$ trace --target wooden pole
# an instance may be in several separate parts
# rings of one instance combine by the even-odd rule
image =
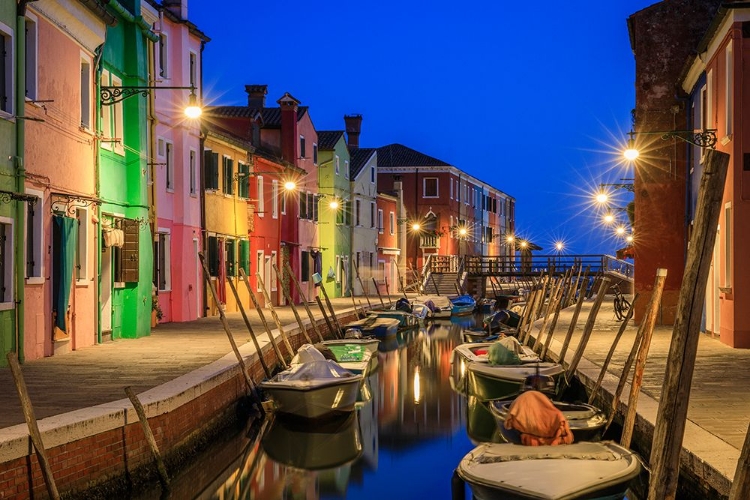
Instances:
[[[302,303],[308,315],[309,320],[310,320],[314,330],[318,337],[322,343],[324,339],[318,327],[317,322],[312,313],[308,305],[308,301],[296,276],[293,272],[288,262],[285,262],[285,269],[286,273],[290,276],[294,283],[302,300]]]
[[[328,327],[330,334],[335,338],[340,338],[336,333],[336,329],[328,317],[321,300],[319,296],[316,296],[315,299],[320,309],[324,319]]]
[[[392,305],[392,302],[390,294],[388,282],[387,277],[385,277],[384,282],[386,290],[386,294],[387,294],[389,301],[389,307],[393,306]]]
[[[613,421],[616,414],[617,414],[619,402],[639,348],[642,339],[643,329],[639,328],[636,334],[631,350],[625,363],[612,400],[610,415],[604,428],[604,432],[606,432]]]
[[[545,341],[540,353],[540,358],[544,360],[552,340],[558,319],[562,308],[564,297],[564,290],[561,289],[558,293],[554,309],[554,315]],[[541,340],[541,333],[540,338]]]
[[[60,500],[60,495],[57,489],[50,462],[46,453],[33,408],[16,354],[17,353],[10,351],[6,356],[15,384],[29,432],[30,437],[36,453],[49,496],[55,500]]]
[[[635,423],[637,408],[637,404],[648,354],[650,347],[653,331],[661,301],[661,298],[667,274],[667,269],[657,269],[656,280],[648,309],[648,313],[645,317],[641,324],[644,331],[637,355],[636,360],[633,378],[630,389],[626,415],[623,426],[620,442],[622,446],[629,448]]]
[[[566,382],[569,382],[575,374],[578,365],[583,356],[585,348],[593,330],[598,313],[610,281],[609,278],[603,277],[595,300],[589,313],[586,324],[584,328],[580,342],[566,373]]]
[[[729,500],[744,500],[750,498],[750,426],[749,426],[737,465],[729,496]]]
[[[288,338],[278,315],[272,303],[272,300],[267,290],[261,275],[260,273],[256,273],[256,277],[257,279],[266,302],[266,306],[269,310],[285,345],[289,353],[291,359],[296,354]]]
[[[281,289],[286,301],[290,306],[293,313],[300,329],[308,343],[313,345],[313,342],[308,334],[307,330],[305,328],[292,299],[289,292],[286,287],[282,286],[281,285]],[[282,276],[278,267],[275,262],[271,264],[277,276]]]
[[[540,289],[533,288],[530,295],[529,300],[528,300],[518,329],[519,341],[525,345],[528,336],[529,326],[528,328],[529,323],[533,321],[533,312],[535,309],[536,303],[542,293]]]
[[[408,300],[408,296],[407,296],[405,288],[405,284],[402,277],[400,273],[399,267],[396,264],[395,269],[396,267],[397,277],[398,281],[400,290],[405,298]],[[394,263],[393,259],[391,259],[391,263]]]
[[[722,198],[730,155],[709,148],[706,153],[699,191],[696,216],[687,256],[665,375],[665,384],[660,400],[654,434],[650,463],[653,467],[648,499],[673,499],[676,494],[679,469],[679,461],[684,433],[698,342],[700,335],[700,323],[719,216],[723,209]]]
[[[592,404],[600,388],[609,365],[619,342],[629,322],[633,315],[636,303],[640,295],[636,294],[632,302],[631,306],[622,322],[601,369],[599,376],[593,388],[590,393],[588,403]]]
[[[564,362],[568,347],[572,338],[572,335],[576,328],[579,315],[581,311],[583,302],[585,299],[585,294],[583,289],[585,281],[585,279],[578,284],[578,298],[574,312],[571,318],[571,321],[562,346],[560,351],[558,363],[563,364]]]
[[[250,377],[242,355],[240,353],[231,331],[224,311],[221,307],[217,307],[222,325],[226,333],[232,349],[237,359],[247,386],[251,393],[257,395],[257,391],[255,385]],[[203,253],[199,251],[198,255],[203,268],[204,278],[214,301],[218,305],[219,303],[218,296],[214,286],[211,280],[207,265]],[[259,411],[263,413],[262,405],[258,404]],[[262,352],[257,354],[262,357]],[[260,404],[260,398],[258,397],[258,401]]]
[[[380,302],[382,307],[385,308],[385,305],[379,290],[377,284],[377,283],[374,277],[372,277],[372,280],[374,284],[376,292],[377,292]]]
[[[372,308],[370,301],[362,280],[358,270],[358,267],[354,259],[352,259],[352,263],[355,270],[356,275],[357,279],[359,282],[362,289],[362,292],[368,304],[368,308]]]
[[[343,338],[343,330],[342,330],[335,313],[326,291],[325,287],[321,281],[320,285],[320,289],[322,292],[327,306],[333,319],[333,322],[337,329],[332,334],[337,338]]]
[[[285,369],[289,367],[281,352],[278,346],[261,308],[252,290],[247,276],[242,268],[240,268],[239,273],[246,286],[249,295],[264,328],[268,336],[274,351],[280,364]]]
[[[263,353],[253,329],[250,323],[242,303],[240,299],[236,288],[232,280],[227,280],[239,306],[241,314],[250,334],[260,361],[267,378],[272,378],[272,373],[265,361]]]
[[[123,388],[126,394],[130,400],[136,412],[146,439],[153,457],[156,463],[160,481],[163,489],[168,491],[170,488],[170,482],[165,465],[160,454],[155,438],[149,424],[143,407],[137,396],[130,386]]]
[[[563,283],[561,279],[556,279],[550,291],[550,296],[542,325],[534,341],[532,348],[536,351],[538,346],[541,353],[542,348],[542,336],[546,328],[550,314],[557,302],[558,293],[560,292]]]

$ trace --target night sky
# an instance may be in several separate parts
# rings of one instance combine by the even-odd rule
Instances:
[[[212,39],[204,51],[204,99],[211,105],[246,105],[245,84],[269,84],[269,106],[287,91],[308,107],[317,130],[344,129],[343,114],[363,114],[361,146],[373,148],[397,142],[449,163],[516,198],[516,233],[545,248],[541,253],[555,253],[554,241],[564,241],[564,253],[610,253],[625,245],[601,225],[591,201],[599,183],[619,183],[634,176],[617,151],[625,142],[634,101],[634,59],[629,43],[626,17],[652,4],[655,0],[634,0],[609,2],[544,0],[533,2],[436,0],[426,3],[412,0],[286,1],[232,1],[230,11],[209,0],[190,0],[188,18]],[[621,207],[628,201],[625,190],[616,190]]]

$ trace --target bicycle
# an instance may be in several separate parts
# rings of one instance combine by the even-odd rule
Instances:
[[[623,321],[628,314],[631,307],[630,303],[625,297],[620,290],[619,284],[615,284],[611,287],[614,292],[615,296],[614,301],[614,310],[616,317],[618,321]]]

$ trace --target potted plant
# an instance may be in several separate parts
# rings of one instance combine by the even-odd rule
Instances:
[[[151,327],[155,327],[162,318],[163,316],[163,312],[160,307],[158,300],[158,296],[152,296],[152,306],[151,323]]]

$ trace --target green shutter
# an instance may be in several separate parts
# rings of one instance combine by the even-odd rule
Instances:
[[[250,276],[250,246],[248,240],[240,240],[239,245],[239,267],[244,271],[247,276]]]
[[[219,264],[218,253],[218,241],[217,237],[213,236],[208,236],[208,268],[210,276],[218,276],[218,268]]]

